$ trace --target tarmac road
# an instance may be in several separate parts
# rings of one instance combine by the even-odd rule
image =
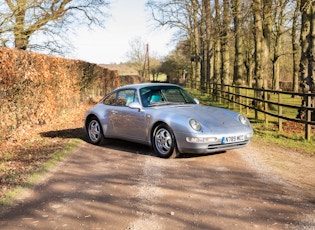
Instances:
[[[83,142],[62,162],[40,181],[37,186],[29,190],[15,204],[0,215],[0,229],[122,229],[126,230],[201,229],[315,229],[315,202],[309,197],[305,197],[297,188],[286,183],[281,180],[255,170],[243,156],[251,154],[251,148],[247,147],[239,150],[203,156],[186,156],[175,159],[161,159],[153,155],[151,149],[147,147],[117,140],[113,140],[110,145],[94,146]]]

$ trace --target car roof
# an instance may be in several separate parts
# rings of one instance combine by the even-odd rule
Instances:
[[[175,84],[167,83],[139,83],[137,84],[133,84],[122,86],[117,88],[117,90],[120,89],[118,90],[122,89],[129,88],[139,89],[144,87],[159,86],[170,86],[181,87]]]

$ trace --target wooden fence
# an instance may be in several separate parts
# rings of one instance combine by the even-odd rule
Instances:
[[[273,90],[269,90],[257,88],[252,88],[239,86],[227,85],[211,83],[212,84],[204,84],[207,86],[202,87],[202,92],[208,94],[216,101],[220,103],[223,101],[227,102],[229,108],[235,110],[239,109],[239,112],[244,112],[249,115],[249,109],[253,109],[255,112],[255,119],[258,120],[258,112],[263,113],[266,126],[270,121],[270,117],[276,118],[280,132],[282,129],[282,122],[284,120],[305,124],[305,139],[310,140],[311,136],[311,126],[315,124],[315,111],[314,107],[311,107],[311,102],[315,97],[315,93],[298,93]],[[302,109],[305,115],[302,119],[296,117]],[[305,106],[302,106],[302,100],[305,100]],[[185,84],[188,86],[191,84]]]

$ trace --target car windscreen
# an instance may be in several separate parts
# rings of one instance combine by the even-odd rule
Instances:
[[[190,95],[183,89],[179,87],[173,86],[151,86],[149,87],[145,87],[141,89],[140,88],[140,92],[142,103],[144,107],[153,106],[172,104],[196,104],[196,103]]]

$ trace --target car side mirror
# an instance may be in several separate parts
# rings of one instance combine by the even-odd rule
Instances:
[[[129,108],[134,109],[139,109],[137,110],[142,111],[142,107],[139,102],[133,102],[129,104]]]

